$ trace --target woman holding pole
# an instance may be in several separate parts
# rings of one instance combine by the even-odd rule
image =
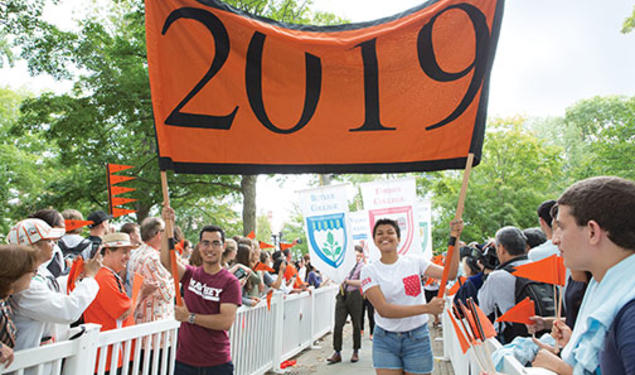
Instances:
[[[381,259],[362,269],[362,289],[375,308],[375,331],[373,345],[373,365],[378,375],[417,374],[430,374],[433,369],[433,360],[426,314],[438,315],[442,313],[444,306],[443,298],[434,298],[430,301],[426,301],[421,285],[421,276],[442,279],[444,268],[428,261],[421,257],[409,256],[399,256],[397,250],[400,239],[400,229],[396,222],[390,219],[380,219],[375,224],[373,230],[373,239],[381,254]],[[459,261],[459,251],[453,253],[446,265],[449,278],[454,279],[457,273]],[[456,219],[451,222],[451,242],[458,238],[463,228],[462,220]]]

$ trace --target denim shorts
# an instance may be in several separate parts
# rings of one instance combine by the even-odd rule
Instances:
[[[372,355],[374,368],[379,369],[402,369],[406,372],[418,374],[423,374],[432,373],[433,369],[433,359],[428,324],[423,325],[410,331],[402,332],[393,332],[387,331],[376,325],[373,340],[373,350]]]

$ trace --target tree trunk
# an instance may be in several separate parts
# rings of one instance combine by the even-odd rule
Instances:
[[[245,236],[251,232],[256,230],[256,187],[257,175],[242,175],[241,184],[241,190],[243,197],[243,234]]]
[[[148,218],[149,212],[151,207],[146,204],[141,203],[141,201],[137,201],[136,204],[136,209],[137,223],[140,224],[147,216]]]

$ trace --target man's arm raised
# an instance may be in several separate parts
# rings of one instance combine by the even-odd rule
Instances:
[[[164,268],[166,268],[170,273],[172,272],[170,256],[170,251],[168,241],[168,235],[162,236],[161,251],[161,262]],[[164,206],[162,210],[162,218],[167,224],[168,220],[172,223],[174,223],[175,216],[174,211],[170,206]],[[182,279],[185,272],[185,266],[177,261],[176,264],[178,272],[178,278],[179,282]]]

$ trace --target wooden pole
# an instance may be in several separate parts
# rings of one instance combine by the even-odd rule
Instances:
[[[168,237],[168,242],[171,266],[171,271],[173,279],[176,299],[176,304],[179,306],[184,306],[181,298],[178,272],[174,240],[174,223],[169,218],[165,223],[166,230]],[[169,207],[170,205],[167,176],[166,171],[160,171],[164,205]]]
[[[470,174],[474,158],[474,153],[469,153],[468,155],[464,172],[462,184],[458,201],[455,219],[461,219],[464,209],[464,205],[467,189]],[[441,299],[444,295],[449,274],[449,269],[454,255],[455,245],[448,245],[448,248],[446,258],[446,263],[444,267],[442,278],[438,294],[437,296]],[[458,243],[459,239],[458,236],[455,243]]]

